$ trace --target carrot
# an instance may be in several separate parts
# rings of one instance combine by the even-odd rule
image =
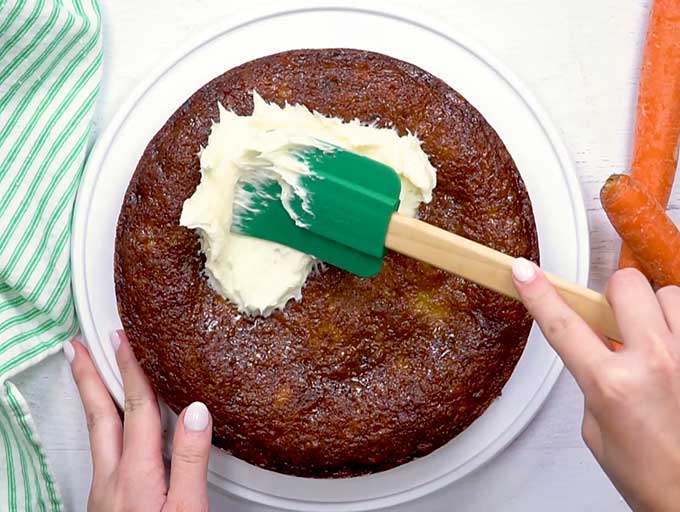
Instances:
[[[680,285],[680,232],[655,198],[628,175],[612,175],[603,186],[600,196],[603,207],[613,226],[630,249],[648,278],[659,287],[672,284]]]
[[[631,174],[665,209],[667,205],[674,179],[678,158],[678,140],[680,133],[680,0],[654,0],[650,14],[639,85]],[[630,249],[623,245],[619,263],[620,267],[637,266],[634,256]]]

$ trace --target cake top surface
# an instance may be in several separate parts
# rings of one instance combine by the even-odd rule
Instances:
[[[194,193],[201,179],[200,149],[207,145],[213,123],[219,120],[218,103],[241,116],[253,113],[253,89],[269,104],[301,104],[328,117],[392,128],[401,135],[416,134],[438,177],[431,201],[417,208],[420,219],[507,253],[538,261],[538,245],[530,201],[511,156],[485,118],[449,86],[420,68],[383,55],[353,49],[295,50],[250,61],[219,76],[192,95],[151,139],[132,178],[120,214],[116,241],[115,280],[120,316],[135,353],[159,394],[176,411],[197,399],[207,404],[214,418],[214,443],[247,462],[284,473],[315,477],[353,476],[386,469],[427,454],[456,436],[478,417],[500,393],[520,357],[532,323],[521,304],[429,266],[394,253],[387,253],[381,274],[365,280],[330,266],[308,278],[302,301],[294,301],[266,318],[241,314],[235,305],[215,292],[205,277],[199,235],[179,223],[184,203]]]

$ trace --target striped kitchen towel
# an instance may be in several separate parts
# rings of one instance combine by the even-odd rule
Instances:
[[[10,379],[19,372],[61,349],[61,343],[76,333],[77,325],[70,285],[69,247],[72,207],[87,150],[90,125],[100,81],[102,56],[100,11],[96,0],[0,0],[0,511],[61,511],[60,498],[25,401]]]

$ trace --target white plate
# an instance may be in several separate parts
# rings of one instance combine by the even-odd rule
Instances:
[[[469,39],[411,13],[385,6],[381,8],[319,6],[285,5],[278,11],[229,20],[174,57],[141,85],[124,104],[98,142],[89,159],[76,204],[72,250],[73,284],[82,329],[98,366],[113,396],[122,403],[123,390],[107,335],[121,324],[116,307],[112,267],[116,222],[126,187],[147,142],[181,103],[202,85],[226,70],[251,59],[289,49],[319,47],[351,47],[376,51],[413,63],[443,79],[471,102],[499,133],[518,166],[531,196],[538,229],[543,267],[566,278],[586,285],[589,265],[589,242],[586,215],[575,172],[556,130],[538,104],[516,78]],[[388,471],[364,477],[336,480],[315,480],[286,476],[257,468],[215,449],[211,459],[210,480],[217,487],[252,501],[294,510],[335,511],[365,510],[394,505],[422,496],[460,478],[491,459],[522,431],[543,403],[563,366],[535,328],[520,361],[499,399],[461,435],[428,456]]]

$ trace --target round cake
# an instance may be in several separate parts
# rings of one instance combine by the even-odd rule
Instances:
[[[538,261],[537,238],[530,200],[513,160],[496,133],[479,112],[445,83],[414,65],[380,54],[350,49],[294,50],[250,61],[219,76],[198,90],[180,107],[150,141],[131,180],[118,221],[115,257],[115,282],[121,320],[137,357],[161,397],[177,412],[195,399],[206,403],[214,418],[214,444],[250,463],[278,472],[307,477],[349,477],[384,470],[428,454],[464,430],[499,396],[522,352],[532,323],[522,305],[458,277],[395,253],[387,254],[382,272],[368,280],[329,266],[309,277],[301,299],[266,317],[246,316],[211,288],[205,275],[198,234],[178,224],[184,201],[192,195],[200,180],[199,151],[207,142],[212,123],[218,120],[218,102],[242,116],[252,113],[254,90],[268,102],[302,104],[325,115],[416,133],[438,176],[431,203],[422,205],[417,215],[423,220],[509,254]]]

